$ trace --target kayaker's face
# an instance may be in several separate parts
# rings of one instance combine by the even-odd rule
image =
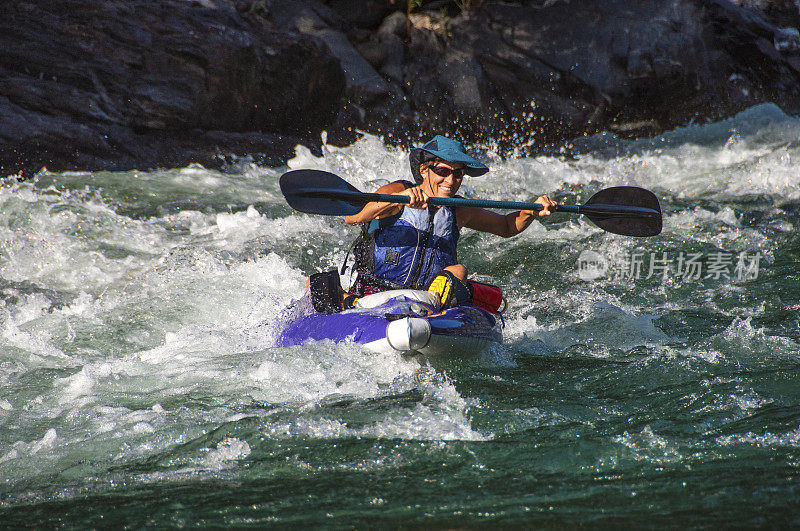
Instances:
[[[454,197],[461,185],[464,174],[464,165],[459,163],[451,163],[446,161],[436,160],[424,172],[423,189],[427,183],[428,190],[426,190],[429,196],[438,197]]]

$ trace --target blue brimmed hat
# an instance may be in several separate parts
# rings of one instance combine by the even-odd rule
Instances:
[[[427,142],[420,147],[411,146],[409,158],[411,166],[411,170],[417,183],[421,183],[422,179],[419,170],[420,164],[429,160],[440,159],[453,163],[461,163],[465,165],[465,173],[473,177],[482,175],[489,171],[489,168],[473,157],[467,154],[462,143],[437,134],[433,139]]]

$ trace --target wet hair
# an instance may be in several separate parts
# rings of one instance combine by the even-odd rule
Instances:
[[[409,158],[412,174],[417,185],[420,185],[423,181],[420,171],[420,165],[433,162],[433,161],[440,159],[431,153],[421,149],[412,149],[409,155]]]

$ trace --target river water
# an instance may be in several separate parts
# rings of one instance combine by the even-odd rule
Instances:
[[[573,144],[571,157],[499,158],[487,147],[481,154],[493,170],[486,177],[467,179],[461,192],[473,198],[532,200],[543,192],[564,203],[582,202],[602,187],[626,184],[647,187],[659,196],[664,212],[664,233],[648,240],[610,235],[574,215],[558,214],[511,240],[464,231],[459,258],[481,279],[502,286],[508,301],[503,343],[478,357],[426,360],[371,353],[351,344],[275,348],[282,309],[302,293],[307,275],[337,266],[357,232],[339,219],[295,213],[283,201],[276,179],[289,168],[317,168],[334,172],[364,191],[408,175],[407,152],[386,147],[369,135],[347,148],[325,147],[322,159],[300,147],[287,169],[243,165],[240,172],[222,173],[193,166],[162,171],[41,173],[34,181],[0,187],[0,513],[4,525],[41,527],[227,525],[478,527],[483,525],[800,526],[800,169],[800,121],[764,104],[724,122],[682,128],[653,139],[629,141],[599,135]]]

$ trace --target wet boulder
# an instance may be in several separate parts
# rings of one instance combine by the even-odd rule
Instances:
[[[415,25],[410,34],[404,84],[416,118],[408,129],[425,135],[435,132],[451,133],[473,142],[492,140],[509,149],[537,150],[558,145],[578,135],[606,129],[629,136],[650,135],[686,123],[729,116],[755,104],[770,101],[790,112],[800,112],[800,74],[797,48],[791,44],[793,32],[773,26],[758,14],[724,1],[685,0],[674,2],[615,0],[588,0],[580,2],[548,2],[541,8],[505,3],[491,3],[440,22],[438,32],[435,24]]]
[[[34,172],[45,166],[51,169],[123,169],[181,165],[196,161],[218,167],[230,155],[252,155],[267,163],[279,164],[290,156],[296,143],[319,145],[319,134],[337,115],[344,92],[344,79],[338,61],[314,41],[299,34],[276,30],[252,9],[238,10],[229,0],[162,0],[155,2],[140,0],[25,0],[0,3],[0,173]]]
[[[725,0],[616,0],[481,2],[463,13],[454,2],[432,0],[408,15],[408,2],[394,0],[160,0],[14,0],[0,3],[0,175],[39,169],[125,169],[200,163],[211,166],[224,165],[237,155],[250,155],[263,164],[279,165],[289,158],[298,142],[317,149],[323,129],[331,142],[343,146],[365,131],[402,145],[436,133],[454,135],[466,142],[491,144],[503,152],[526,154],[563,150],[574,137],[605,130],[628,136],[651,135],[688,123],[726,117],[758,103],[773,102],[789,113],[800,112],[800,14],[791,0],[760,2],[761,9],[749,9]]]

